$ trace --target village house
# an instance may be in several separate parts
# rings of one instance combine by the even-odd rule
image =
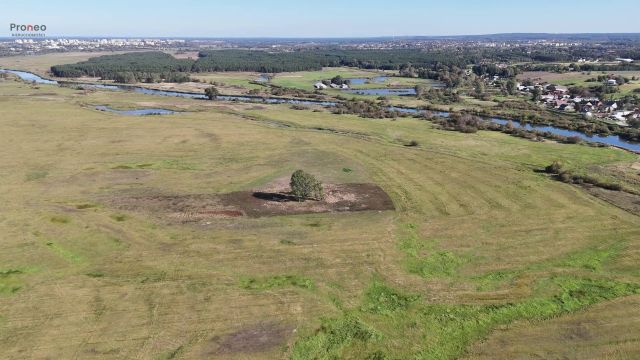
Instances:
[[[616,101],[610,100],[608,101],[606,101],[603,106],[603,111],[610,113],[614,111],[618,108]]]
[[[327,86],[321,82],[318,82],[314,84],[314,88],[319,90],[323,89],[327,89]]]

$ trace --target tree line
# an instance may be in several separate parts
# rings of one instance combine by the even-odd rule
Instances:
[[[116,55],[105,55],[74,64],[56,65],[51,67],[52,74],[61,77],[74,77],[87,76],[113,80],[151,82],[167,81],[168,77],[174,80],[189,80],[183,75],[176,77],[175,73],[227,71],[251,71],[269,73],[320,70],[325,67],[351,66],[365,69],[400,70],[404,75],[428,78],[443,78],[457,77],[463,68],[471,64],[479,64],[488,57],[510,58],[514,57],[520,59],[522,54],[498,55],[491,51],[476,49],[459,50],[453,49],[434,50],[408,49],[373,50],[313,49],[287,52],[271,52],[259,50],[219,50],[201,51],[197,60],[176,58],[163,52],[139,52]]]

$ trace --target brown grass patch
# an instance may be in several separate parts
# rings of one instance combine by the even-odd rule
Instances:
[[[279,324],[271,322],[262,322],[260,323],[245,327],[235,332],[222,336],[216,336],[211,339],[207,350],[202,354],[204,358],[209,358],[212,356],[226,354],[250,353],[268,350],[276,346],[285,344],[289,334],[291,334],[292,328]]]

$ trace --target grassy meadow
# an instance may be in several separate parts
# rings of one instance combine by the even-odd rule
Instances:
[[[462,133],[439,130],[428,122],[415,119],[367,119],[325,111],[295,110],[286,105],[262,105],[174,98],[110,91],[84,91],[48,85],[35,86],[12,80],[0,80],[0,346],[3,358],[278,359],[342,359],[637,358],[640,354],[638,325],[640,293],[640,219],[575,187],[552,179],[537,171],[557,159],[574,168],[624,166],[638,161],[638,156],[619,150],[525,140],[494,132]],[[113,207],[116,200],[146,194],[211,194],[254,189],[287,176],[300,167],[327,183],[375,183],[391,196],[396,210],[265,217],[215,218],[203,223],[176,224],[149,213]],[[160,107],[184,111],[166,116],[125,116],[94,110],[96,104],[119,108]],[[273,78],[272,82],[294,87],[313,84],[314,76]],[[419,146],[404,146],[413,139]]]
[[[126,53],[123,51],[100,51],[98,52],[69,52],[53,53],[36,56],[28,55],[24,55],[0,57],[0,67],[8,69],[19,69],[35,73],[42,76],[51,77],[49,73],[51,65],[62,64],[70,64],[88,60],[90,58],[105,55],[113,55]]]
[[[330,79],[338,75],[345,79],[350,78],[373,78],[381,76],[388,77],[384,81],[361,84],[352,84],[349,88],[356,89],[383,88],[390,86],[401,87],[413,87],[419,84],[429,85],[433,80],[424,79],[400,77],[391,72],[378,71],[344,67],[338,68],[325,68],[319,71],[311,71],[291,72],[274,74],[270,82],[271,84],[284,87],[301,89],[306,90],[314,90],[314,84],[319,81]],[[337,94],[344,93],[338,90],[327,89],[327,92],[331,92]]]

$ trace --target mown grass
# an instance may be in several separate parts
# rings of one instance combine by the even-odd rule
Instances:
[[[548,324],[550,319],[585,313],[597,321],[606,321],[608,312],[594,313],[589,304],[631,294],[640,277],[637,269],[640,232],[637,218],[592,197],[579,189],[534,172],[556,160],[578,168],[617,166],[637,161],[637,156],[614,149],[598,149],[585,146],[532,142],[492,132],[464,134],[438,130],[427,122],[414,119],[380,120],[319,112],[290,110],[288,106],[211,102],[102,91],[90,92],[0,81],[1,131],[9,141],[0,143],[0,204],[0,261],[3,269],[25,270],[2,278],[20,289],[0,296],[0,344],[5,358],[88,357],[152,358],[171,354],[180,347],[177,358],[200,358],[215,350],[214,338],[265,323],[296,327],[296,332],[285,332],[273,347],[254,352],[227,354],[250,359],[273,358],[369,358],[456,357],[501,325],[516,323]],[[325,183],[374,182],[391,196],[396,211],[339,213],[253,218],[209,219],[205,222],[182,224],[146,211],[119,208],[119,200],[154,194],[208,194],[250,190],[284,178],[299,168],[317,175]],[[127,106],[176,106],[197,110],[175,119],[117,118],[82,107],[87,103],[106,103]],[[573,341],[582,348],[623,341],[615,333]],[[25,181],[25,175],[47,163],[48,175],[43,180]],[[618,328],[633,329],[632,317],[620,317]],[[399,140],[416,139],[420,147],[405,147]],[[631,310],[632,302],[621,302],[620,311]],[[125,222],[110,217],[126,213]],[[254,279],[243,289],[240,279]],[[26,273],[25,269],[37,266],[41,271]],[[26,151],[14,152],[16,142]]]
[[[47,241],[46,246],[59,256],[73,263],[79,263],[83,261],[81,256],[66,248],[59,244],[52,241]]]
[[[26,181],[32,181],[41,179],[45,178],[48,174],[48,172],[43,170],[35,170],[28,173],[27,173],[25,177]]]
[[[613,261],[615,257],[622,253],[626,247],[624,242],[615,242],[608,244],[602,244],[595,246],[585,248],[568,254],[562,257],[552,259],[538,263],[531,264],[525,267],[502,270],[486,273],[475,277],[479,291],[490,291],[502,286],[520,276],[528,272],[537,272],[555,269],[568,268],[586,270],[592,272],[597,272],[602,271],[607,262]]]
[[[423,277],[439,277],[455,275],[459,268],[465,263],[468,256],[456,254],[450,251],[437,250],[437,241],[420,238],[416,233],[416,224],[406,224],[407,231],[400,243],[400,249],[406,253],[405,266],[408,272],[417,274]]]
[[[6,269],[4,270],[0,270],[0,294],[7,295],[13,294],[20,290],[22,286],[21,282],[16,278],[16,275],[24,274],[21,269]]]

